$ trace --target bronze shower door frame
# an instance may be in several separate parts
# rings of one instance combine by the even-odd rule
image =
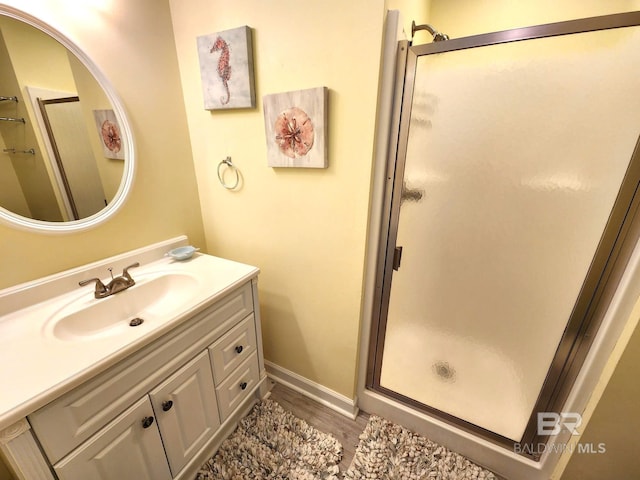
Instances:
[[[45,128],[54,156],[60,176],[69,204],[73,216],[73,220],[79,220],[80,218],[71,187],[66,172],[64,165],[55,137],[53,129],[46,106],[64,103],[79,102],[79,96],[71,96],[61,98],[47,99],[38,98],[37,100]]]
[[[636,145],[610,215],[581,289],[563,334],[522,438],[517,442],[395,392],[380,385],[380,378],[393,271],[399,262],[396,246],[402,189],[417,60],[421,56],[520,41],[618,28],[640,26],[640,11],[528,27],[437,42],[412,47],[408,42],[399,42],[396,88],[403,88],[401,105],[394,105],[395,115],[400,121],[390,139],[392,145],[388,161],[382,214],[384,218],[378,253],[372,325],[369,343],[366,388],[382,394],[427,413],[458,427],[538,461],[541,451],[526,447],[547,443],[551,437],[537,434],[537,412],[560,412],[580,371],[606,310],[636,243],[640,237],[640,217],[636,215],[640,201],[640,137]]]

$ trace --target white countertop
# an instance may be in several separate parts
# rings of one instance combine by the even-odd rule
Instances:
[[[81,339],[63,340],[52,335],[49,320],[61,307],[81,297],[88,298],[88,302],[100,302],[109,299],[93,299],[93,284],[70,291],[0,316],[0,430],[7,427],[158,338],[216,301],[232,289],[248,281],[259,273],[259,268],[211,256],[197,253],[191,260],[178,262],[165,257],[141,264],[139,268],[131,269],[130,273],[138,285],[160,273],[181,272],[197,277],[198,282],[190,293],[190,300],[187,306],[175,311],[166,311],[161,321],[148,321],[135,328],[127,329],[126,333]],[[73,269],[74,280],[83,275],[82,269]],[[24,296],[29,290],[21,287],[18,293]],[[28,288],[40,288],[38,281]],[[42,292],[33,294],[33,298],[41,298]],[[124,261],[136,260],[128,256]],[[4,291],[0,296],[13,293]],[[127,291],[113,295],[121,295]]]

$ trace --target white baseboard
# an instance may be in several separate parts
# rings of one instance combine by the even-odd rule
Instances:
[[[324,386],[266,360],[265,365],[268,377],[275,381],[304,395],[323,405],[328,407],[341,414],[353,420],[357,417],[359,410],[357,406],[357,399],[351,399]]]

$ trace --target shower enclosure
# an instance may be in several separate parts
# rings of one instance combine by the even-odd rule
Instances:
[[[640,177],[640,153],[637,146],[640,129],[640,26],[640,11],[442,41],[416,46],[401,42],[398,55],[405,65],[397,141],[387,172],[366,382],[366,387],[511,450],[518,446],[544,443],[548,436],[537,423],[538,412],[560,412],[630,253],[629,235],[638,201],[636,194]],[[540,450],[521,448],[517,451],[535,461],[540,458]]]

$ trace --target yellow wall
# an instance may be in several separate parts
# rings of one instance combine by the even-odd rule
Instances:
[[[636,327],[599,401],[579,439],[580,444],[589,444],[606,449],[605,453],[573,453],[562,476],[562,480],[595,480],[608,478],[617,479],[640,478],[640,458],[638,454],[637,433],[640,429],[640,414],[638,414],[638,398],[640,398],[640,383],[638,379],[638,369],[640,365],[640,328]],[[640,312],[637,308],[634,316],[636,320]]]
[[[205,248],[204,235],[188,133],[168,3],[154,0],[121,0],[77,2],[73,0],[36,0],[26,3],[22,0],[3,0],[8,4],[33,14],[63,32],[83,48],[110,80],[129,114],[136,142],[138,167],[132,193],[127,203],[108,223],[91,230],[73,234],[47,235],[22,231],[0,223],[0,289],[181,234],[187,234],[194,244]]]
[[[398,10],[400,13],[401,26],[405,34],[407,40],[411,40],[411,32],[412,20],[416,25],[430,24],[430,12],[432,0],[387,0],[386,7],[389,10]],[[427,43],[431,41],[431,37],[427,32],[421,31],[417,31],[414,40],[415,44]]]
[[[69,62],[72,70],[87,128],[88,137],[93,150],[105,197],[110,203],[117,193],[124,170],[124,161],[117,159],[105,158],[101,138],[97,133],[97,126],[94,115],[94,110],[111,109],[110,102],[100,85],[96,82],[92,75],[74,55],[68,54]]]
[[[30,215],[30,210],[25,198],[10,156],[4,153],[4,148],[13,147],[13,135],[11,130],[6,130],[6,124],[4,129],[0,127],[0,162],[0,204],[12,211],[24,215]],[[7,92],[17,89],[15,78],[2,33],[0,30],[0,91]],[[11,105],[4,103],[0,109],[2,116],[16,115],[17,109],[15,104]],[[9,138],[5,141],[5,132],[10,132]],[[13,96],[5,93],[3,96]]]
[[[434,27],[454,38],[509,29],[595,16],[639,10],[640,2],[636,0],[524,0],[517,1],[509,0],[431,0],[430,19]]]
[[[30,215],[28,206],[9,156],[3,154],[0,158],[0,204],[12,211],[22,215]],[[0,152],[8,147],[7,146],[0,135]]]
[[[51,185],[52,172],[48,162],[44,161],[38,130],[35,126],[33,111],[25,89],[25,85],[39,85],[44,77],[47,84],[64,87],[72,81],[70,68],[60,68],[54,72],[50,67],[61,59],[65,67],[67,65],[65,52],[57,42],[51,41],[41,32],[6,18],[0,18],[0,26],[10,64],[3,66],[3,89],[18,97],[18,104],[4,104],[4,111],[12,111],[12,115],[26,120],[25,124],[4,124],[0,127],[6,143],[19,150],[34,148],[36,153],[31,157],[18,154],[11,157],[14,169],[32,217],[55,221],[62,219],[59,191]],[[40,63],[35,56],[36,50],[41,51],[45,61]]]
[[[4,1],[18,8],[25,8],[52,24],[80,43],[111,80],[129,112],[137,144],[138,172],[130,200],[109,223],[84,233],[52,236],[23,232],[0,224],[0,288],[12,285],[186,232],[196,244],[215,254],[260,266],[260,289],[266,359],[350,397],[354,394],[368,208],[369,202],[380,47],[385,7],[403,8],[404,26],[427,21],[452,37],[595,14],[638,9],[638,2],[600,1],[558,3],[550,0],[525,2],[460,0],[433,0],[426,19],[414,1],[354,0],[299,3],[293,0],[223,2],[219,0],[121,0],[76,2],[72,0]],[[262,104],[262,95],[319,86],[329,87],[329,168],[325,170],[277,169],[267,167]],[[196,36],[245,25],[253,28],[257,99],[256,109],[210,112],[203,109]],[[242,189],[236,193],[224,190],[217,181],[216,166],[229,154],[242,173]]]
[[[172,14],[207,241],[210,253],[257,265],[262,271],[259,282],[266,359],[349,397],[354,395],[358,338],[376,106],[377,84],[384,13],[384,0],[301,2],[294,0],[259,1],[253,0],[171,0]],[[262,95],[322,86],[329,87],[328,146],[330,168],[323,170],[268,168],[267,162]],[[204,111],[195,37],[245,25],[253,29],[257,100],[257,108],[233,111]],[[228,154],[243,174],[242,190],[229,193],[217,182],[216,167]]]

